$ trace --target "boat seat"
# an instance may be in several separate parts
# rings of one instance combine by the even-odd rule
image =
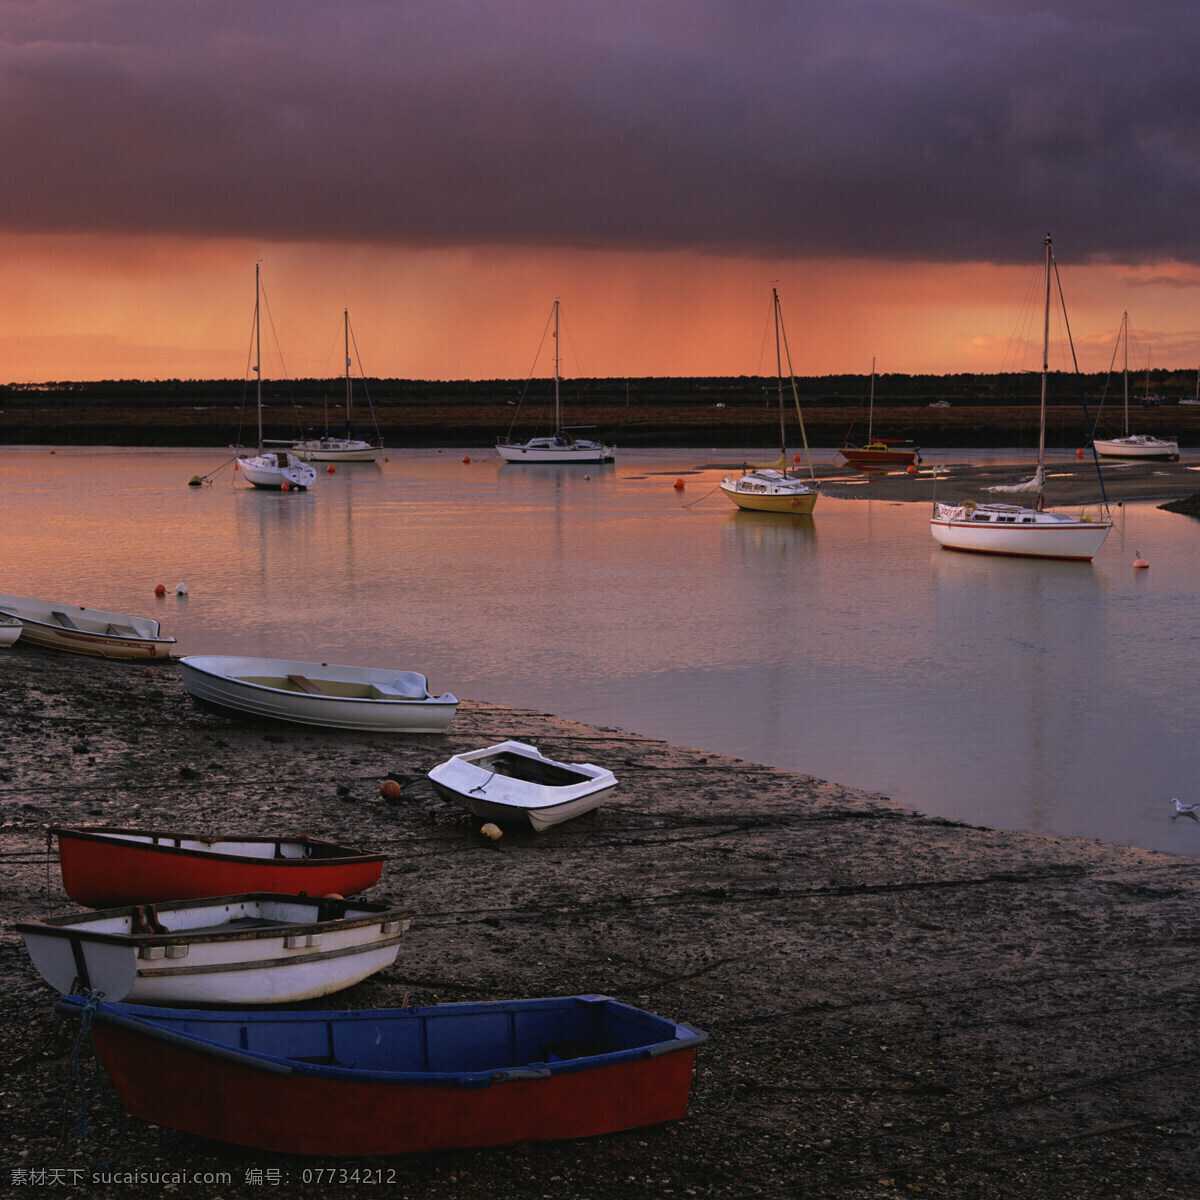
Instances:
[[[289,674],[287,678],[293,684],[302,691],[311,694],[322,694],[322,689],[315,683],[306,677],[294,674]]]
[[[392,678],[387,684],[374,684],[377,689],[389,695],[393,694],[406,698],[424,698],[427,694],[427,686],[424,677],[415,672],[403,672]]]
[[[65,612],[57,611],[52,611],[50,615],[63,627],[69,629],[76,629],[78,628],[69,616]]]
[[[110,635],[126,637],[139,637],[137,632],[132,626],[114,623],[107,623],[106,632]]]

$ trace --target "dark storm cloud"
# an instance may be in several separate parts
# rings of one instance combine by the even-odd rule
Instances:
[[[1076,263],[1088,256],[1130,262],[1167,256],[1200,262],[1196,14],[1183,4],[966,2],[758,3],[441,0],[429,3],[187,3],[48,0],[38,4],[0,4],[0,142],[9,183],[0,206],[0,227],[15,231],[158,233],[305,240],[705,249],[754,254],[820,254],[1023,261],[1047,228]]]

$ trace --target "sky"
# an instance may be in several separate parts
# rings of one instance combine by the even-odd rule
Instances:
[[[1200,362],[1200,9],[1151,0],[381,0],[0,0],[0,380],[245,378],[258,264],[265,294],[263,375],[338,376],[344,311],[349,310],[360,370],[371,376],[438,379],[520,378],[553,370],[541,341],[554,300],[562,307],[562,375],[620,377],[772,374],[771,288],[778,288],[795,373],[906,373],[1017,370],[1040,365],[1039,291],[1044,237],[1051,234],[1080,367],[1104,371],[1128,310],[1132,365],[1196,370]],[[1067,366],[1059,324],[1051,365]]]

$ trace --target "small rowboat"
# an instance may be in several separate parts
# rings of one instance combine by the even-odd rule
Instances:
[[[412,914],[377,903],[259,893],[155,905],[137,905],[17,924],[37,971],[60,993],[70,993],[77,985],[102,992],[107,998],[141,1003],[187,1005],[275,1004],[311,999],[347,988],[393,963]]]
[[[199,705],[223,715],[282,721],[329,728],[405,733],[436,733],[444,731],[457,712],[458,698],[449,693],[435,697],[429,692],[426,676],[413,671],[238,656],[190,656],[179,659],[184,686]]]
[[[523,823],[539,831],[597,808],[618,784],[613,772],[590,764],[560,763],[543,755],[532,745],[510,740],[493,746],[457,755],[432,769],[427,775],[439,795],[469,809],[478,819],[500,823]]]
[[[19,618],[23,628],[21,636],[26,643],[87,655],[115,659],[167,658],[176,639],[162,637],[158,620],[50,601],[0,594],[0,613]]]
[[[696,1047],[708,1040],[704,1033],[606,997],[587,995],[369,1011],[199,1012],[129,1006],[71,996],[60,999],[56,1010],[78,1017],[92,1009],[91,1031],[97,1052],[127,1111],[137,1117],[199,1136],[271,1152],[327,1156],[368,1156],[592,1136],[686,1117]]]
[[[18,617],[0,614],[0,646],[7,647],[15,643],[21,635],[23,626]]]
[[[330,893],[349,895],[363,891],[378,881],[386,855],[366,852],[300,835],[287,837],[221,837],[126,828],[52,826],[48,831],[58,837],[61,876],[68,896],[82,906],[98,908],[258,892],[324,896]]]

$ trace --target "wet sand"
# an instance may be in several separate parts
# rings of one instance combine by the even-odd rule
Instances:
[[[1200,1192],[1200,983],[1200,860],[1083,841],[1006,833],[920,816],[878,795],[632,734],[482,702],[465,702],[446,736],[395,737],[242,724],[205,714],[188,699],[174,662],[145,669],[18,646],[0,653],[0,693],[9,749],[1,771],[5,905],[11,921],[70,911],[42,831],[51,822],[161,826],[216,832],[306,832],[390,853],[376,896],[416,911],[394,967],[317,1007],[371,1007],[520,996],[602,992],[707,1030],[686,1120],[593,1139],[365,1161],[301,1160],[224,1146],[118,1116],[94,1066],[84,1069],[90,1137],[78,1142],[73,1124],[80,1101],[69,1070],[75,1028],[52,1013],[53,993],[36,975],[11,927],[0,938],[7,1133],[4,1184],[15,1169],[229,1172],[229,1185],[172,1183],[170,1196],[348,1196],[349,1176],[303,1182],[313,1168],[382,1172],[388,1195],[441,1198],[944,1197],[948,1200],[1161,1200]],[[493,845],[462,810],[435,797],[424,772],[451,753],[514,735],[554,756],[611,766],[621,785],[603,809],[540,835],[512,832]],[[157,1185],[89,1184],[78,1193],[93,1196],[161,1195]],[[388,774],[407,780],[399,803],[382,802],[378,786]]]

